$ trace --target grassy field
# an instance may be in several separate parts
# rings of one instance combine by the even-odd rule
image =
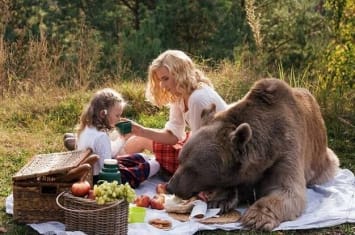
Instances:
[[[71,92],[65,89],[53,88],[35,90],[19,94],[6,94],[0,101],[0,163],[2,170],[0,174],[0,197],[1,201],[0,224],[0,233],[11,234],[37,234],[27,226],[14,223],[11,215],[5,214],[4,200],[12,191],[12,176],[35,154],[65,151],[62,141],[63,133],[73,130],[83,106],[87,102],[93,91],[84,89]],[[341,158],[341,167],[350,169],[355,173],[355,146],[354,109],[350,111],[340,116],[334,115],[330,112],[326,113],[325,118],[328,128],[329,144]],[[120,91],[127,100],[129,105],[125,111],[125,115],[147,126],[156,127],[161,127],[167,118],[165,109],[160,110],[151,106],[144,101],[144,84],[137,82],[118,83],[105,85]],[[355,224],[347,224],[326,229],[298,231],[280,231],[269,233],[238,231],[229,232],[221,231],[202,231],[197,234],[299,234],[355,234]],[[214,82],[216,87],[228,102],[234,101],[244,95],[252,81],[246,81],[233,84],[230,79],[220,79]],[[216,75],[211,72],[211,76]]]

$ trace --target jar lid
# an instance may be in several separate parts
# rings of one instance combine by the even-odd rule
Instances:
[[[115,159],[104,159],[104,164],[111,165],[117,165],[118,163],[119,162]]]

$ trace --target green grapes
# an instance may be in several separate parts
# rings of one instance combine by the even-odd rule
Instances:
[[[131,202],[133,202],[136,196],[135,192],[128,183],[122,184],[118,184],[118,182],[116,181],[110,182],[104,181],[103,183],[98,185],[94,185],[94,193],[96,202],[101,205],[106,203],[111,202],[118,200],[123,199],[130,203]]]

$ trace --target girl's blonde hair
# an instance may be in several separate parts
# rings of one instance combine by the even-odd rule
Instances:
[[[148,81],[146,93],[146,98],[153,104],[159,106],[167,105],[168,103],[175,102],[183,97],[178,97],[168,92],[160,87],[160,82],[157,76],[155,71],[159,68],[163,67],[167,68],[170,74],[175,78],[177,85],[177,91],[183,94],[190,95],[194,90],[198,88],[203,84],[213,87],[211,81],[204,75],[202,71],[198,69],[194,63],[191,58],[182,51],[178,50],[167,50],[159,55],[156,59],[154,59],[149,67],[148,74]]]
[[[104,109],[106,113],[117,103],[120,103],[122,110],[126,104],[121,94],[112,89],[108,88],[104,88],[104,89],[97,91],[86,106],[83,111],[80,117],[80,122],[77,128],[78,137],[86,126],[92,127],[96,127],[98,131],[101,130],[108,131],[112,129],[108,122],[107,115],[103,119],[100,114]]]

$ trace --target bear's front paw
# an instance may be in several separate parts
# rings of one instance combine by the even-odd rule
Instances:
[[[267,231],[271,231],[272,230],[280,224],[280,221],[271,209],[265,206],[264,206],[253,204],[242,216],[240,220],[241,224],[246,227],[248,228]]]

